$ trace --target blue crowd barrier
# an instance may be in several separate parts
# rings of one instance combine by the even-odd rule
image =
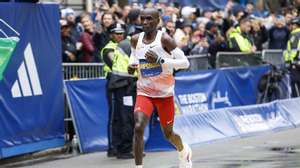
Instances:
[[[190,144],[208,143],[214,141],[229,138],[249,136],[268,131],[278,131],[283,129],[292,128],[299,126],[300,111],[296,110],[300,103],[300,99],[287,99],[259,105],[243,105],[243,104],[215,109],[208,110],[194,109],[194,113],[178,113],[175,118],[174,130],[182,136],[184,141]],[[81,151],[85,152],[103,150],[105,150],[107,145],[106,141],[97,141],[92,138],[85,137],[88,133],[92,133],[95,138],[105,138],[107,122],[104,118],[107,117],[107,105],[97,97],[105,95],[105,88],[103,85],[106,79],[96,79],[92,80],[66,81],[66,87],[69,99],[78,100],[70,104],[73,113],[88,113],[86,114],[75,114],[73,117],[80,116],[80,119],[74,119],[82,146],[90,145],[91,149],[86,148]],[[174,148],[170,143],[165,140],[161,131],[159,122],[155,119],[149,124],[149,136],[145,140],[145,150],[149,151],[166,150],[173,150]],[[180,77],[178,81],[176,76],[176,85],[183,86],[188,95],[194,89],[186,85],[187,79],[197,79],[201,76],[207,77],[213,73],[212,71],[205,71],[196,73],[185,73],[185,76]],[[223,70],[230,73],[231,77],[230,81],[235,80],[234,74],[245,77],[242,72],[249,75],[254,72],[244,69],[235,68],[237,69]],[[188,101],[195,104],[194,98],[202,98],[198,95],[196,96],[187,96],[181,101]],[[206,82],[194,82],[195,89],[202,88],[201,84],[206,85]],[[185,95],[184,91],[178,92],[178,87],[175,91],[175,98],[178,94]],[[92,118],[97,118],[98,121],[90,122],[87,117]],[[241,96],[240,98],[247,99],[247,96]],[[103,148],[96,148],[97,145],[101,145]],[[226,91],[226,87],[221,89]],[[239,102],[245,102],[244,99]],[[212,78],[217,81],[216,77]],[[222,74],[226,72],[218,72]],[[252,86],[256,85],[254,82]],[[71,89],[78,87],[78,89]],[[94,90],[100,90],[97,92]],[[76,94],[71,92],[77,92]],[[255,67],[259,69],[260,67]]]
[[[97,80],[86,80],[66,81],[65,84],[66,91],[74,124],[76,133],[79,139],[79,147],[81,152],[91,152],[105,150],[107,149],[108,140],[107,137],[108,115],[108,104],[106,99],[105,90],[106,80],[102,79]]]
[[[174,130],[182,135],[184,141],[190,144],[198,144],[211,142],[217,140],[235,137],[241,137],[257,135],[263,132],[275,132],[284,129],[294,128],[299,126],[299,119],[300,111],[297,110],[300,104],[300,98],[295,98],[293,99],[277,100],[273,102],[264,104],[238,107],[231,107],[215,110],[208,111],[203,113],[186,115],[176,116],[175,121]],[[198,126],[205,124],[206,128],[202,128]],[[217,124],[220,126],[216,126],[216,122],[222,122]],[[216,132],[215,134],[211,134],[210,132]]]
[[[262,75],[269,71],[270,66],[266,65],[261,66],[247,67],[234,68],[230,68],[207,70],[188,72],[181,72],[176,75],[175,98],[179,113],[197,113],[201,111],[205,111],[213,109],[236,106],[241,106],[255,104],[257,96],[258,90],[257,86],[260,79]]]

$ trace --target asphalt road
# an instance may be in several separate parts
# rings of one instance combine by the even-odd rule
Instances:
[[[300,168],[300,128],[290,129],[274,133],[263,133],[259,135],[251,137],[241,138],[229,139],[208,144],[203,144],[195,146],[192,146],[193,154],[193,168]],[[134,160],[120,160],[113,158],[107,158],[105,152],[99,152],[97,153],[86,154],[73,157],[72,155],[59,155],[49,156],[37,159],[24,161],[19,163],[12,163],[0,166],[1,167],[13,167],[36,168],[134,168]],[[169,152],[156,152],[146,153],[146,157],[144,159],[144,168],[177,168],[178,162],[176,150]]]

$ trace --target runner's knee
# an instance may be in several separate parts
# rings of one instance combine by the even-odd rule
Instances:
[[[134,131],[135,129],[135,134],[138,135],[143,135],[144,131],[144,127],[142,123],[140,122],[136,122],[135,124],[135,128]]]

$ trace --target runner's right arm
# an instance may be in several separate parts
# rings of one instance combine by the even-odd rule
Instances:
[[[137,70],[137,66],[139,62],[138,63],[138,59],[136,55],[136,47],[138,39],[138,34],[137,34],[133,36],[132,35],[131,42],[131,53],[129,61],[128,69],[128,73],[131,74],[132,74]]]

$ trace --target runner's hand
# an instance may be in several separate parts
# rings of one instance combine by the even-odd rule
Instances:
[[[149,50],[145,55],[145,57],[149,63],[156,63],[158,58],[158,55],[151,50]]]

